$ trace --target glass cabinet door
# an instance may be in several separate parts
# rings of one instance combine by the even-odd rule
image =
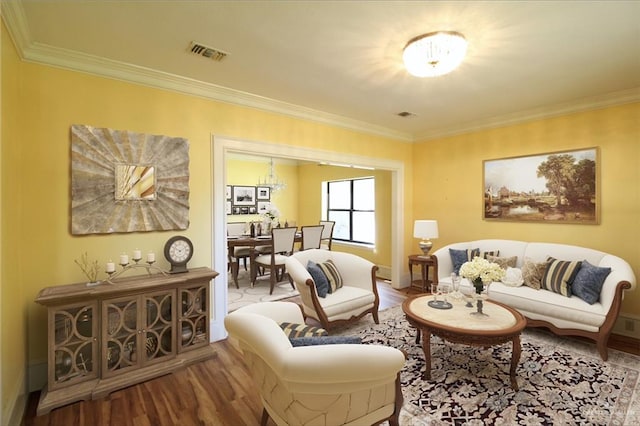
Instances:
[[[208,312],[209,300],[209,288],[208,284],[201,284],[194,287],[179,288],[180,300],[180,327],[178,340],[180,352],[208,344],[209,340],[209,316]]]
[[[138,305],[140,297],[136,296],[103,301],[102,306],[102,372],[104,377],[130,370],[139,365],[139,355],[140,351],[139,342],[139,326],[138,315],[139,309]]]
[[[97,302],[87,302],[81,304],[58,307],[49,309],[50,340],[54,341],[50,348],[50,364],[54,367],[49,369],[49,388],[54,389],[98,377],[94,361],[97,355]]]
[[[144,319],[144,345],[145,363],[161,361],[170,356],[175,355],[175,327],[173,326],[175,318],[174,295],[175,291],[164,291],[161,292],[144,295],[144,304],[145,308]]]

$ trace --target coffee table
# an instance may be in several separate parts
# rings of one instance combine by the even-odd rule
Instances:
[[[430,338],[432,334],[454,343],[485,347],[512,342],[512,355],[510,371],[511,388],[518,391],[518,386],[516,378],[516,370],[521,354],[521,348],[520,335],[526,324],[526,320],[518,311],[498,302],[485,301],[483,311],[488,315],[480,317],[469,315],[477,309],[466,307],[464,300],[450,300],[453,306],[451,309],[436,309],[428,306],[427,302],[433,299],[432,295],[409,297],[403,303],[402,308],[409,323],[418,329],[422,336],[422,346],[425,358],[425,370],[422,377],[427,380],[431,380],[431,361]]]

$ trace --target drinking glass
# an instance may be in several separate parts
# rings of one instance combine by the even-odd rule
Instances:
[[[436,302],[438,301],[438,284],[434,283],[431,283],[431,292],[433,296],[433,301]]]
[[[438,285],[438,294],[443,296],[443,299],[446,304],[448,302],[447,297],[447,296],[450,292],[450,287],[448,284],[442,283]]]
[[[460,299],[464,296],[463,295],[460,291],[460,289],[461,277],[457,275],[453,272],[451,276],[452,286],[452,292],[451,296],[455,299]]]

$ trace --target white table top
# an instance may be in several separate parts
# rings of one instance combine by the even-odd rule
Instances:
[[[472,308],[465,306],[466,302],[464,299],[458,300],[452,300],[451,296],[447,299],[454,307],[450,309],[438,309],[428,306],[428,301],[433,300],[433,295],[429,295],[416,298],[409,304],[410,308],[414,315],[432,323],[463,330],[474,330],[483,331],[508,329],[517,323],[516,317],[508,310],[501,306],[484,300],[483,311],[488,316],[483,316],[471,315],[472,312],[476,312],[476,305]]]

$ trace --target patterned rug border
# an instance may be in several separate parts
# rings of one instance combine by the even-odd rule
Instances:
[[[489,402],[499,404],[510,398],[516,402],[503,409],[498,418],[480,418],[456,411],[455,415],[450,412],[445,413],[445,408],[426,410],[411,402],[406,394],[413,384],[408,382],[422,380],[415,377],[416,372],[408,370],[419,368],[422,372],[424,365],[424,359],[420,345],[415,345],[415,331],[407,336],[394,336],[383,343],[396,347],[412,343],[405,349],[411,354],[402,373],[403,390],[405,401],[400,419],[400,424],[414,426],[451,424],[472,426],[490,424],[508,425],[512,424],[535,425],[557,424],[630,425],[640,424],[640,396],[638,391],[640,375],[640,356],[610,349],[608,361],[601,360],[594,344],[573,338],[555,335],[544,329],[526,329],[521,335],[522,353],[517,372],[520,391],[513,391],[508,384],[508,363],[504,366],[503,385],[481,393],[486,399],[481,402],[475,401],[476,405]],[[592,383],[587,380],[590,370],[607,369],[625,376],[615,401],[603,400],[594,401],[590,407],[572,407],[588,420],[577,424],[570,414],[563,414],[560,404],[551,424],[538,417],[518,414],[518,403],[526,404],[529,391],[525,379],[534,382],[537,376],[529,369],[535,367],[535,356],[552,356],[559,352],[559,361],[571,360],[580,365],[583,383]],[[367,334],[375,335],[390,327],[389,322],[403,322],[402,326],[414,331],[405,321],[401,306],[395,306],[379,312],[380,325],[376,325],[370,315],[353,324],[337,328],[331,333],[340,335],[359,334],[363,336],[363,342],[367,343]],[[432,353],[434,361],[433,378],[427,387],[431,387],[427,404],[440,397],[449,398],[448,389],[459,384],[461,389],[473,388],[473,384],[463,384],[452,382],[438,383],[437,379],[443,379],[449,374],[462,381],[470,374],[467,369],[461,368],[457,375],[447,371],[445,375],[438,376],[435,366],[438,349],[434,347],[454,346],[452,357],[465,355],[456,352],[467,350],[477,351],[482,349],[447,343],[436,337],[432,337]],[[557,392],[553,389],[543,395],[547,398],[557,398]],[[462,396],[456,395],[458,400],[463,400]],[[450,405],[443,402],[442,407]],[[531,365],[527,364],[531,356]],[[606,387],[613,384],[602,384]],[[579,391],[576,385],[575,393]]]

